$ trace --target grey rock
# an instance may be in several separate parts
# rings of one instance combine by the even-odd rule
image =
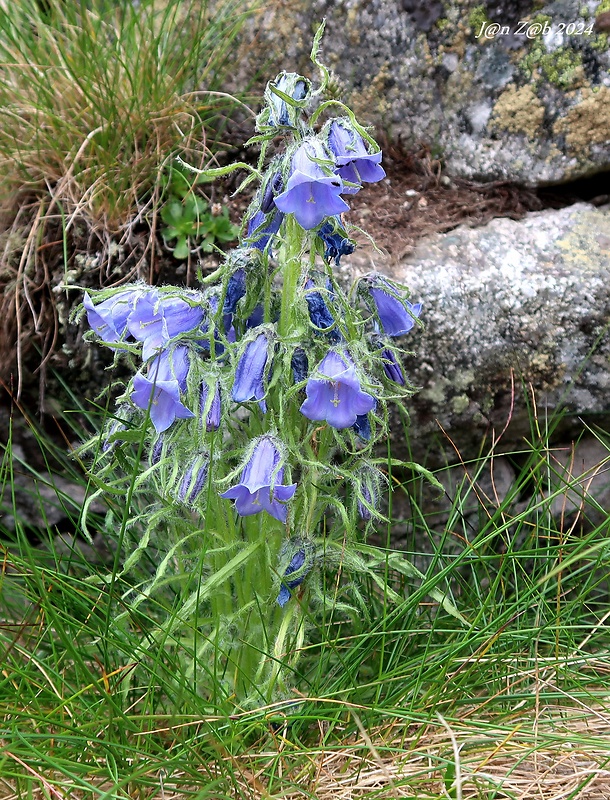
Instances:
[[[12,511],[16,511],[19,521],[29,527],[44,530],[52,528],[65,520],[78,518],[79,510],[84,503],[86,494],[83,486],[59,475],[51,475],[46,472],[35,475],[31,472],[20,471],[18,462],[14,469],[14,481],[13,485],[14,501],[7,483],[0,499],[0,522],[9,530],[15,530],[15,519]],[[13,456],[19,455],[21,449],[13,447]],[[21,454],[20,461],[26,462]],[[100,510],[98,505],[95,510]]]
[[[610,414],[610,207],[598,208],[582,203],[561,210],[531,213],[519,222],[501,217],[478,229],[464,227],[425,238],[405,261],[394,266],[370,251],[357,251],[350,259],[353,276],[375,269],[405,283],[411,290],[412,300],[423,303],[423,330],[413,330],[402,342],[414,354],[406,357],[405,368],[413,384],[420,389],[410,401],[410,443],[420,457],[430,448],[431,437],[443,438],[450,452],[446,431],[466,459],[478,455],[484,437],[500,439],[504,451],[532,435],[531,418],[537,414],[542,429],[552,412],[564,407],[571,415]],[[531,409],[533,396],[538,411]]]
[[[479,532],[481,525],[506,502],[515,483],[515,471],[506,456],[495,456],[468,464],[455,464],[436,471],[435,476],[443,486],[443,492],[423,480],[421,486],[421,495],[416,500],[417,510],[413,509],[407,496],[394,493],[392,506],[393,544],[399,548],[402,540],[406,540],[414,513],[424,515],[427,528],[437,532],[443,531],[451,519],[453,528],[456,522],[465,527],[469,537]]]
[[[72,568],[86,565],[108,565],[112,563],[114,556],[115,548],[110,540],[98,531],[93,537],[91,545],[76,535],[66,533],[56,535],[53,540],[53,553],[64,565],[69,564]]]
[[[587,527],[610,522],[610,445],[605,445],[595,438],[587,437],[574,444],[559,445],[552,448],[549,456],[552,499],[550,505],[550,511],[555,520],[562,522],[564,530],[569,524],[577,527],[581,523]]]
[[[443,158],[448,174],[478,180],[510,180],[532,185],[556,184],[610,168],[610,57],[607,34],[594,28],[600,1],[558,0],[537,8],[532,2],[501,3],[460,0],[428,4],[403,0],[293,0],[288,14],[283,4],[267,4],[253,13],[247,25],[245,58],[236,74],[236,89],[256,74],[273,75],[281,69],[312,75],[309,53],[315,28],[325,16],[327,21],[321,56],[332,72],[339,94],[365,123],[372,124],[413,148],[426,142],[434,156]]]

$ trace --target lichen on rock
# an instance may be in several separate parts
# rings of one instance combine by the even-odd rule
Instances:
[[[518,88],[511,84],[499,97],[495,104],[490,122],[490,129],[503,130],[513,133],[521,133],[533,140],[537,138],[541,130],[545,112],[544,106],[537,96],[533,87],[528,84]]]
[[[423,239],[409,257],[395,266],[374,260],[378,268],[410,286],[414,300],[423,303],[424,330],[417,330],[405,344],[415,353],[404,364],[411,381],[422,390],[411,399],[411,447],[428,447],[430,437],[446,429],[466,455],[475,453],[490,425],[500,431],[510,418],[512,427],[505,435],[504,445],[516,444],[528,430],[530,415],[528,408],[530,390],[548,415],[561,406],[576,415],[610,413],[610,210],[610,206],[599,208],[583,203],[558,210],[531,213],[519,221],[499,217],[480,229],[463,227]],[[370,262],[357,252],[351,258],[355,269],[370,269]]]
[[[344,91],[343,100],[365,114],[366,121],[379,127],[408,147],[430,146],[445,163],[447,174],[478,180],[509,180],[530,185],[549,185],[610,168],[610,136],[606,95],[610,86],[610,57],[607,33],[596,28],[594,23],[607,2],[564,0],[540,5],[528,1],[507,3],[458,0],[429,4],[408,0],[378,0],[374,3],[357,0],[339,4],[324,0],[308,3],[296,0],[287,15],[283,6],[274,3],[252,14],[249,24],[248,62],[242,66],[241,75],[252,75],[271,60],[278,69],[307,69],[309,33],[324,16],[327,21],[322,51]],[[487,38],[480,30],[491,24],[494,33]],[[528,38],[525,31],[539,31]]]

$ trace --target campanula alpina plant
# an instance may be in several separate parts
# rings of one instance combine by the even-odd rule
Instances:
[[[230,705],[260,704],[289,693],[309,619],[331,620],[334,613],[365,620],[369,612],[358,582],[365,575],[392,599],[398,599],[387,583],[386,558],[361,540],[364,533],[383,517],[384,463],[374,448],[388,436],[389,403],[402,405],[413,391],[400,365],[400,337],[418,323],[421,306],[409,302],[406,288],[372,273],[349,291],[337,278],[334,267],[357,246],[350,234],[346,197],[384,176],[379,147],[346,106],[325,96],[329,75],[317,57],[323,26],[316,36],[311,58],[322,74],[318,88],[306,77],[284,71],[268,84],[252,142],[261,146],[258,166],[239,164],[205,171],[206,178],[218,178],[236,169],[247,169],[246,185],[259,182],[243,223],[242,240],[213,274],[202,277],[200,290],[137,284],[85,295],[84,307],[94,338],[114,348],[116,355],[137,370],[119,399],[120,409],[102,434],[101,455],[92,474],[103,492],[129,482],[134,521],[121,527],[125,576],[135,570],[152,542],[167,554],[122,597],[122,608],[135,608],[171,587],[178,597],[175,613],[142,643],[142,659],[158,641],[180,641],[192,658],[191,675],[201,692]],[[114,478],[116,465],[134,464],[136,478]],[[397,554],[391,554],[403,575],[422,576]],[[283,150],[267,160],[270,140],[283,141]],[[440,593],[435,597],[449,613],[458,613]],[[117,614],[116,624],[130,624],[128,610]],[[212,688],[204,677],[210,674],[223,676]],[[139,495],[146,498],[143,508],[134,503]]]

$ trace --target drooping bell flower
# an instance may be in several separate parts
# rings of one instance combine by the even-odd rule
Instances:
[[[371,437],[371,426],[368,414],[357,415],[355,422],[352,427],[355,433],[364,441],[369,441]]]
[[[415,323],[415,319],[419,317],[422,307],[422,303],[412,304],[405,298],[400,298],[400,293],[385,280],[378,275],[365,280],[369,283],[368,291],[374,303],[376,312],[384,332],[388,335],[394,337],[404,335],[412,329]]]
[[[151,449],[149,454],[150,464],[154,465],[158,464],[161,460],[163,454],[163,450],[166,443],[165,435],[160,434],[155,441]]]
[[[264,307],[261,305],[256,305],[251,314],[246,321],[246,328],[249,329],[255,328],[259,326],[263,323],[264,319]]]
[[[177,499],[185,505],[192,506],[195,504],[206,486],[209,470],[210,457],[208,453],[200,453],[194,458],[181,478],[177,492]]]
[[[340,196],[343,189],[343,183],[340,177],[333,172],[334,164],[332,158],[320,140],[313,136],[302,141],[294,153],[291,164],[291,172],[284,192],[275,198],[275,204],[284,214],[293,213],[300,226],[307,230],[315,229],[324,219],[348,211],[349,207]],[[323,167],[319,161],[328,163],[328,167]]]
[[[263,251],[267,248],[273,237],[279,231],[282,222],[284,218],[284,214],[275,208],[274,211],[266,214],[259,210],[248,220],[247,233],[244,243]]]
[[[234,342],[236,338],[235,330],[233,326],[233,317],[240,299],[246,295],[246,271],[244,267],[240,267],[232,273],[227,283],[223,308],[223,322],[225,333],[229,342]]]
[[[248,342],[243,351],[237,365],[232,392],[232,399],[239,403],[254,401],[258,401],[262,411],[266,412],[266,404],[264,398],[266,393],[265,382],[266,367],[269,354],[269,341],[267,333],[261,333],[254,339]]]
[[[381,484],[383,477],[379,471],[369,465],[364,465],[355,473],[356,501],[358,512],[361,518],[366,521],[370,520],[375,516],[380,516],[377,510],[381,493]]]
[[[268,114],[264,124],[274,127],[297,127],[299,119],[299,114],[311,91],[311,82],[299,74],[282,71],[274,80],[268,83],[264,95],[268,110]],[[280,95],[285,95],[286,99]]]
[[[105,434],[101,449],[103,453],[111,452],[114,448],[117,442],[121,438],[119,434],[123,431],[127,430],[130,418],[133,416],[133,409],[125,403],[117,410],[116,414],[105,427],[104,434]]]
[[[269,245],[275,235],[279,230],[285,215],[275,206],[274,198],[281,193],[283,188],[283,177],[280,169],[281,159],[276,159],[270,165],[265,174],[262,185],[248,211],[247,234],[243,244],[264,251]],[[270,246],[268,255],[272,255]]]
[[[133,389],[130,398],[134,405],[145,411],[149,411],[150,418],[158,434],[169,428],[176,418],[184,419],[196,416],[181,402],[181,390],[185,389],[189,366],[188,347],[178,346],[171,351],[167,350],[159,354],[150,364],[146,376],[140,371],[133,377]]]
[[[274,436],[265,435],[256,439],[244,463],[239,483],[220,495],[222,498],[234,500],[237,513],[241,516],[250,516],[264,510],[282,523],[286,523],[287,513],[287,502],[293,497],[298,484],[283,485],[284,473],[284,459],[282,455],[282,446]]]
[[[318,231],[318,235],[325,245],[324,260],[330,263],[333,259],[336,266],[339,266],[341,256],[345,255],[349,255],[354,252],[356,245],[354,241],[348,238],[339,217],[335,217],[334,220],[329,220],[324,223]]]
[[[228,281],[223,308],[223,315],[231,314],[235,313],[239,300],[246,294],[246,277],[245,268],[241,267],[232,273]]]
[[[345,185],[343,190],[344,194],[354,194],[359,191],[363,182],[377,182],[385,177],[385,172],[380,165],[382,157],[381,151],[370,154],[363,139],[348,118],[334,119],[325,128],[322,134],[326,133],[328,146],[334,155],[337,166],[337,172],[345,182],[352,185]]]
[[[353,426],[359,415],[367,414],[375,408],[376,400],[369,394],[362,391],[354,363],[346,352],[339,353],[331,349],[317,367],[314,373],[315,377],[310,377],[306,386],[306,394],[307,398],[300,408],[301,413],[312,421],[326,421],[333,427],[340,429]]]
[[[213,393],[210,400],[210,387],[206,381],[203,381],[200,389],[199,416],[200,424],[202,424],[207,432],[219,429],[221,420],[221,403],[220,384],[217,380],[215,384]]]
[[[152,290],[138,299],[132,312],[129,316],[127,325],[130,332],[136,340],[143,342],[142,358],[145,362],[153,355],[166,347],[171,339],[181,333],[186,333],[195,329],[203,321],[204,315],[203,305],[192,305],[181,297],[161,294],[157,290]],[[193,299],[203,299],[193,294]]]
[[[280,171],[274,172],[274,167],[279,166],[279,162],[273,162],[268,171],[268,174],[263,181],[261,188],[262,195],[260,203],[260,210],[266,215],[274,209],[274,198],[282,192],[283,186],[283,177]]]
[[[104,342],[112,343],[117,342],[124,338],[125,334],[129,335],[127,328],[127,321],[134,308],[136,301],[146,290],[139,288],[137,289],[127,289],[118,292],[99,303],[95,304],[89,294],[85,293],[83,300],[83,304],[87,312],[87,318],[90,326]]]

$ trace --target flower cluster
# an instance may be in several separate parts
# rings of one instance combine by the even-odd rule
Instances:
[[[132,411],[106,432],[108,441],[119,441],[124,428],[143,426],[148,444],[149,473],[160,493],[189,508],[207,514],[210,496],[231,502],[241,519],[263,513],[287,530],[292,547],[283,568],[275,567],[277,602],[283,607],[319,562],[313,542],[328,507],[341,503],[348,516],[354,509],[365,522],[375,518],[382,476],[370,460],[373,445],[387,434],[387,402],[399,401],[410,393],[395,340],[414,328],[422,307],[409,302],[406,290],[375,272],[360,279],[348,293],[332,271],[356,247],[343,214],[350,209],[345,198],[384,178],[379,148],[349,110],[332,100],[311,111],[316,95],[308,78],[284,71],[266,87],[266,108],[259,114],[257,141],[263,143],[257,173],[261,180],[244,222],[244,239],[197,291],[171,287],[153,288],[140,283],[85,295],[84,306],[90,327],[103,343],[142,362],[119,402]],[[285,150],[265,164],[267,142],[283,135]],[[328,117],[332,105],[340,105],[342,116]]]

